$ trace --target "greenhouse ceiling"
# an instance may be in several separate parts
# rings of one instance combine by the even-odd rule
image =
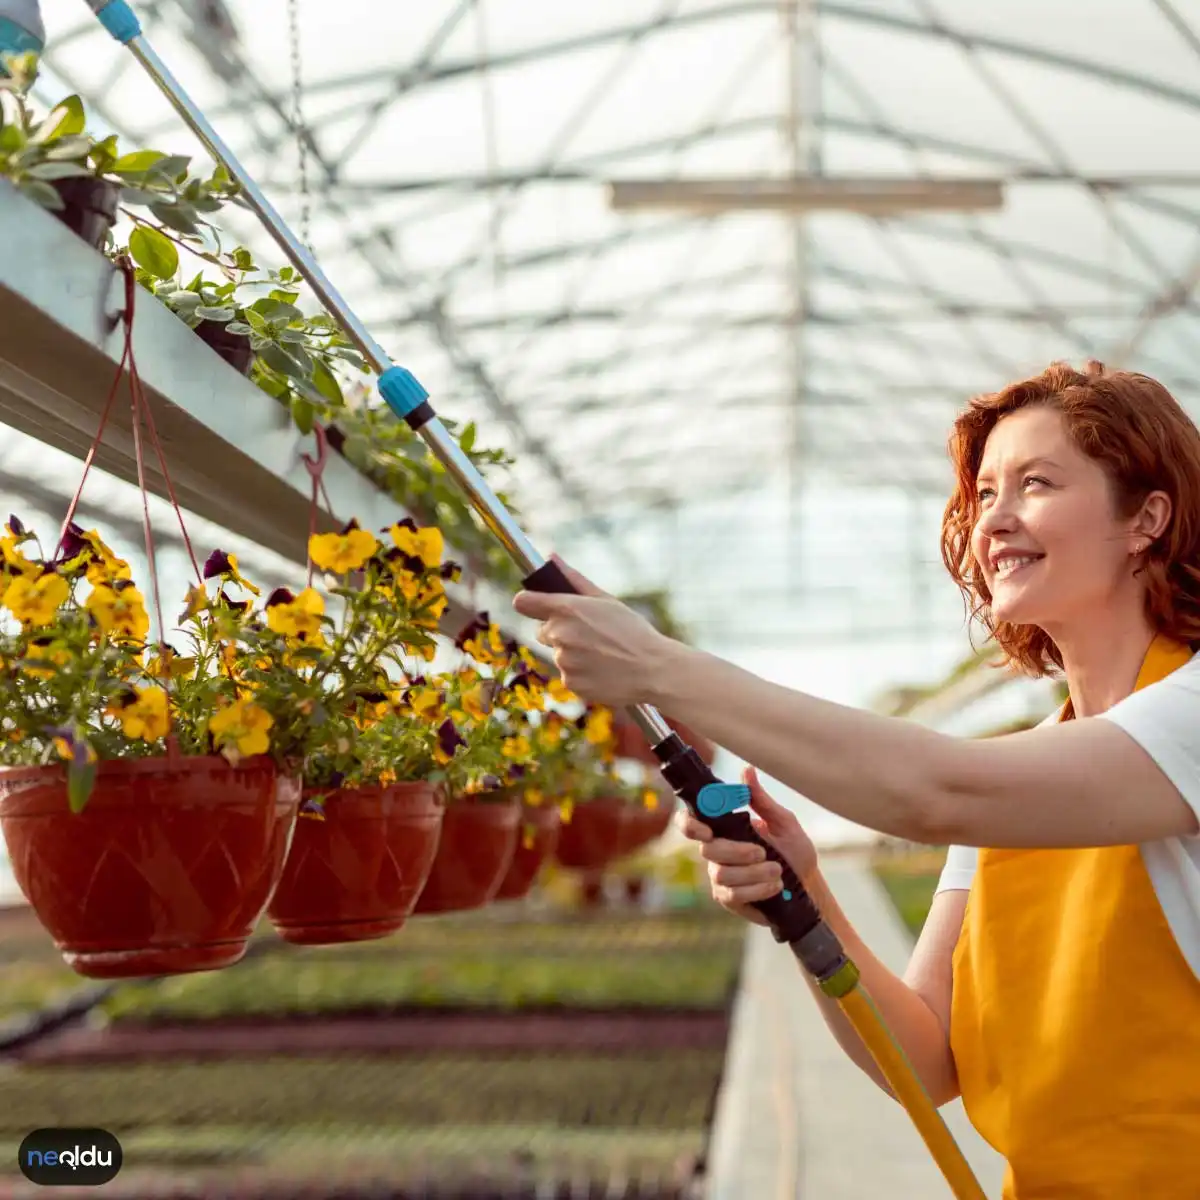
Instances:
[[[1063,358],[1098,357],[1153,372],[1198,412],[1200,368],[1189,351],[1198,331],[1193,286],[1200,277],[1200,10],[1193,0],[1090,0],[1024,0],[605,0],[594,5],[547,0],[338,0],[141,0],[149,38],[390,351],[432,390],[446,416],[478,421],[481,442],[506,447],[517,459],[512,486],[528,525],[619,587],[672,587],[681,613],[737,636],[771,618],[738,596],[820,598],[842,611],[878,607],[879,571],[918,615],[937,571],[936,522],[948,479],[944,447],[949,419],[965,398]],[[136,147],[195,148],[167,103],[76,0],[42,0],[49,36],[47,82],[81,91],[94,113]],[[908,188],[908,204],[867,203],[861,183]],[[702,204],[686,181],[740,181]]]

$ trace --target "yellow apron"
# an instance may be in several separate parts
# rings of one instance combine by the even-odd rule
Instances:
[[[1200,982],[1178,948],[1137,845],[1087,849],[981,850],[954,961],[951,1043],[966,1111],[979,1132],[1008,1161],[1003,1200],[1198,1200],[1200,1196]],[[1191,658],[1190,649],[1159,637],[1148,652],[1134,690],[1162,679]],[[1059,719],[1069,719],[1069,701]]]

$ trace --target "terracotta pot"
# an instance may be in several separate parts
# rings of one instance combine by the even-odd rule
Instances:
[[[88,244],[101,251],[105,246],[108,233],[114,226],[122,190],[118,183],[92,178],[81,177],[59,180],[51,184],[62,199],[65,208],[54,213],[57,218]]]
[[[493,899],[511,864],[518,840],[522,806],[517,799],[459,797],[447,804],[443,818],[441,836],[432,870],[414,909],[415,913],[428,914],[470,910],[485,906]]]
[[[625,823],[632,806],[620,799],[600,798],[576,806],[569,821],[562,826],[555,852],[556,859],[562,866],[574,869],[592,869],[602,867],[622,854]]]
[[[256,356],[249,337],[241,334],[230,333],[225,322],[203,320],[193,329],[197,336],[209,346],[226,362],[243,375],[249,375]]]
[[[282,873],[300,797],[299,781],[280,777],[270,759],[255,757],[233,768],[221,757],[111,761],[99,764],[94,789],[83,812],[73,815],[68,806],[65,768],[57,766],[0,770],[0,822],[18,885],[70,965],[81,974],[96,978],[151,976],[225,967],[238,960]]]
[[[621,854],[626,855],[652,842],[665,833],[669,827],[677,802],[674,797],[668,798],[660,797],[658,805],[653,809],[640,805],[633,806],[627,815],[622,834],[622,843]]]
[[[282,939],[300,945],[340,944],[384,937],[402,928],[428,878],[437,850],[444,808],[439,788],[425,781],[341,790],[329,794],[323,802],[324,819],[299,816],[284,872],[266,912]]]
[[[511,900],[523,898],[528,894],[542,865],[554,851],[559,839],[561,826],[559,806],[556,802],[534,806],[523,806],[520,819],[518,838],[512,861],[494,898],[498,900]]]

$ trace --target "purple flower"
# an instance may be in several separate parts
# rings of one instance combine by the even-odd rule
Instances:
[[[450,719],[446,719],[439,727],[437,733],[438,745],[444,756],[448,759],[453,757],[458,748],[466,746],[466,742],[460,735],[454,724]]]
[[[283,587],[279,587],[272,591],[265,601],[265,608],[270,608],[278,605],[289,604],[293,603],[297,597],[288,589]]]
[[[441,567],[439,573],[441,578],[446,581],[453,582],[457,582],[461,577],[463,569],[461,565],[448,559]]]
[[[230,574],[233,569],[227,553],[221,550],[214,550],[206,561],[203,572],[203,576],[206,580]]]
[[[9,529],[14,537],[24,537],[27,531],[25,527],[18,517],[10,514],[8,525]]]
[[[455,640],[456,649],[464,650],[468,642],[479,635],[487,633],[490,628],[490,619],[486,612],[478,615],[461,631]]]

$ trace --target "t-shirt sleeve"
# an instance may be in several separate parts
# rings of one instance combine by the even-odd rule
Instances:
[[[935,892],[958,890],[965,890],[969,891],[976,871],[978,856],[978,851],[974,847],[950,846]]]
[[[1132,694],[1097,717],[1119,726],[1141,746],[1179,791],[1182,797],[1200,817],[1200,655],[1163,680]]]

